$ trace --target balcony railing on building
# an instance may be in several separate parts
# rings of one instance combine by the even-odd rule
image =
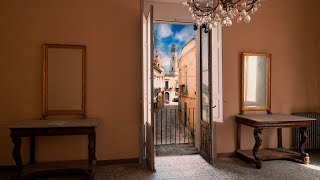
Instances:
[[[195,128],[196,124],[195,119],[195,108],[188,108],[184,109],[178,108],[163,108],[155,111],[155,145],[174,144],[194,144],[195,134]]]

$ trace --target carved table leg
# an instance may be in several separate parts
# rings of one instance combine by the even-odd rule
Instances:
[[[89,160],[88,165],[89,167],[88,168],[89,180],[93,180],[94,176],[93,166],[93,162],[95,158],[95,134],[93,133],[94,134],[89,134],[88,137],[88,162]]]
[[[304,158],[303,162],[304,164],[308,164],[310,160],[309,159],[309,154],[305,152],[305,148],[308,138],[307,132],[307,128],[306,127],[302,127],[298,129],[300,130],[299,131],[301,139],[299,146],[299,151]]]
[[[239,123],[237,123],[237,149],[241,150],[239,149],[241,149],[241,124]]]
[[[300,129],[299,127],[299,131],[301,138],[301,140],[299,146],[299,153],[300,151],[301,155],[305,156],[308,154],[303,150],[305,150],[305,146],[307,142],[308,135],[307,134],[307,128],[305,127],[301,127]]]
[[[30,136],[30,159],[29,163],[31,164],[35,163],[35,136]]]
[[[260,129],[256,128],[255,130],[254,128],[254,132],[255,144],[253,148],[253,155],[255,159],[255,160],[259,161],[263,160],[261,158],[257,157],[259,147],[262,145],[262,141],[261,137],[262,129]]]
[[[18,172],[18,176],[19,178],[22,168],[22,163],[20,151],[21,147],[21,137],[20,137],[15,134],[11,132],[11,135],[12,141],[14,145],[14,147],[12,153],[14,160],[16,164],[16,167]]]
[[[307,143],[308,138],[307,129],[306,127],[302,127],[298,129],[300,130],[299,131],[301,139],[301,140],[299,144],[299,151],[304,158],[303,161],[304,164],[309,164],[310,160],[309,158],[309,154],[304,151],[305,148]]]
[[[283,148],[282,143],[282,129],[280,128],[277,129],[278,145],[278,148]]]

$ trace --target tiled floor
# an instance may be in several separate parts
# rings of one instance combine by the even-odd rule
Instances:
[[[200,155],[172,156],[156,157],[156,172],[151,172],[137,165],[133,164],[121,165],[103,166],[97,167],[95,180],[143,180],[147,179],[154,180],[172,179],[183,180],[223,180],[227,179],[244,180],[265,180],[316,180],[320,179],[320,153],[315,154],[311,154],[311,165],[304,165],[289,161],[282,160],[268,161],[264,162],[262,169],[256,169],[251,165],[236,158],[226,158],[220,159],[212,166],[202,159]],[[53,177],[51,178],[43,178],[40,180],[81,180],[81,177]],[[6,172],[0,172],[0,180],[6,180],[4,176]]]
[[[316,180],[320,179],[320,156],[315,154],[313,155],[313,163],[308,166],[297,163],[283,160],[269,161],[264,162],[262,169],[256,169],[251,165],[242,161],[237,158],[226,158],[220,159],[212,166],[205,161],[203,159],[200,155],[172,156],[156,157],[156,172],[152,173],[146,170],[137,167],[123,166],[102,167],[98,168],[97,176],[97,180],[112,179],[126,179],[139,180],[143,179],[160,180],[174,179],[179,180],[224,180],[228,179],[237,180],[281,180]]]

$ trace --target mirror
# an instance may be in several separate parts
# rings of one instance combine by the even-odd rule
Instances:
[[[270,89],[271,82],[270,77],[271,77],[270,73],[271,61],[271,54],[257,53],[242,53],[242,86],[241,109],[241,114],[243,114],[243,111],[249,111],[251,110],[262,111],[264,110],[271,114],[271,87]]]
[[[78,114],[85,117],[85,67],[86,47],[81,45],[72,45],[50,44],[44,44],[43,47],[43,119],[50,115],[65,115],[70,114],[74,115]]]

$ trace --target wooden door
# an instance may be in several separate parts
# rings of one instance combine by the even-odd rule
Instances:
[[[217,26],[219,27],[214,28],[211,30],[210,39],[210,47],[211,77],[211,99],[212,121],[215,122],[223,123],[223,91],[222,76],[223,78],[222,69],[222,30],[221,26]]]
[[[147,54],[146,63],[145,61],[146,68],[143,69],[147,72],[145,72],[145,81],[146,85],[145,89],[146,93],[144,116],[145,114],[145,128],[146,138],[145,140],[146,162],[151,171],[155,171],[154,158],[154,115],[153,98],[154,100],[153,93],[153,51],[154,53],[153,46],[153,6],[150,6],[149,13],[146,20],[147,24],[146,28],[147,32],[146,43],[147,41]]]
[[[201,105],[200,126],[200,155],[210,163],[211,163],[212,150],[211,131],[211,126],[212,128],[211,119],[211,78],[210,55],[210,33],[204,33],[204,29],[200,28],[200,82],[200,101]]]

